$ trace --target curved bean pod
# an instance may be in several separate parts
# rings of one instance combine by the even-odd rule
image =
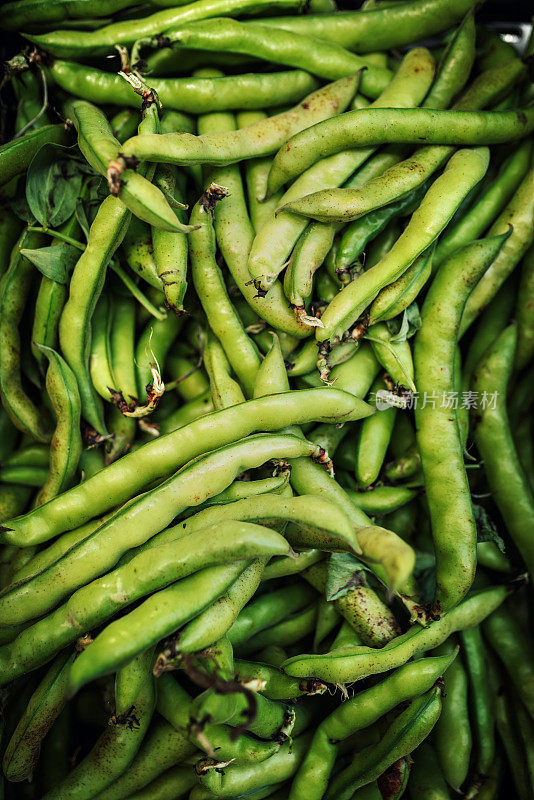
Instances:
[[[471,385],[484,397],[490,401],[473,411],[473,436],[484,465],[485,473],[495,501],[503,517],[509,534],[515,543],[530,574],[534,574],[534,543],[530,534],[534,518],[534,497],[525,474],[519,462],[512,436],[506,406],[506,394],[512,371],[517,339],[516,325],[510,325],[502,332],[480,360],[474,371]],[[490,400],[495,397],[495,404]]]
[[[372,155],[373,148],[356,150],[351,149],[320,160],[296,180],[281,198],[279,208],[258,234],[253,243],[249,259],[249,271],[260,289],[267,291],[289,256],[297,239],[306,227],[306,221],[290,212],[292,203],[297,202],[297,198],[319,189],[323,190],[340,185],[346,181],[356,169]],[[405,56],[393,80],[373,104],[372,108],[396,107],[409,108],[421,102],[431,83],[434,73],[434,62],[430,53],[424,48],[417,48]],[[268,194],[273,190],[268,183]],[[275,168],[276,156],[271,171]]]
[[[360,315],[381,289],[399,278],[413,262],[434,240],[444,228],[469,190],[482,178],[487,169],[489,154],[486,148],[472,150],[461,150],[452,157],[443,173],[431,186],[402,234],[390,251],[381,261],[350,284],[337,295],[322,315],[323,327],[316,330],[317,341],[334,340],[342,335]]]
[[[455,0],[447,5],[441,0],[425,0],[421,3],[416,0],[399,4],[361,11],[356,14],[350,12],[296,17],[275,17],[261,20],[263,24],[335,42],[348,49],[363,53],[397,47],[421,40],[430,35],[446,30],[461,20],[464,15],[472,9],[475,4],[470,0]]]
[[[142,742],[150,723],[156,702],[156,694],[154,682],[151,672],[153,653],[150,651],[139,656],[118,672],[115,681],[115,714],[111,719],[110,724],[101,735],[89,753],[68,775],[60,784],[47,792],[42,800],[87,800],[106,787],[125,771],[133,760]]]
[[[534,111],[529,108],[511,111],[464,111],[421,109],[393,109],[366,108],[346,113],[334,120],[326,120],[294,136],[283,146],[275,157],[269,178],[269,189],[274,192],[282,185],[313,165],[318,160],[319,154],[323,157],[337,153],[350,147],[363,147],[388,143],[422,143],[462,146],[477,146],[507,142],[527,136],[534,128]],[[325,193],[326,200],[324,211],[319,198],[311,196],[290,202],[283,207],[287,210],[324,221],[343,221],[353,218],[343,190],[332,189]],[[339,197],[341,204],[335,203]]]
[[[260,555],[263,548],[277,542],[280,555],[288,552],[287,542],[277,533],[244,523],[226,522],[217,529],[205,529],[187,538],[187,542],[172,543],[137,555],[128,563],[77,590],[66,603],[22,632],[14,641],[0,650],[0,661],[5,662],[2,671],[2,678],[8,681],[47,662],[54,654],[88,630],[102,623],[137,599],[210,566],[241,560],[255,555],[255,547]],[[34,646],[39,640],[39,648]]]
[[[67,695],[69,672],[75,657],[69,652],[57,657],[54,663],[32,695],[23,715],[5,749],[3,760],[4,775],[12,782],[23,781],[29,778],[33,772],[38,761],[42,742],[47,733],[67,702]]]
[[[28,515],[3,526],[2,537],[4,543],[23,544],[46,541],[64,531],[77,527],[97,515],[126,501],[152,481],[165,476],[202,453],[233,442],[258,430],[278,430],[291,425],[310,421],[339,422],[357,419],[367,414],[368,407],[363,401],[337,389],[311,389],[297,391],[255,399],[231,408],[222,410],[192,423],[180,430],[159,438],[124,456],[118,464],[111,464],[93,477]]]
[[[9,265],[0,282],[0,300],[2,311],[0,318],[0,394],[4,409],[15,426],[40,442],[47,442],[50,437],[49,423],[45,411],[37,408],[24,389],[20,364],[21,346],[19,327],[33,279],[34,271],[32,263],[20,253],[21,246],[38,247],[44,242],[40,234],[24,232],[13,248]]]
[[[439,718],[441,711],[441,688],[437,686],[415,700],[392,722],[377,745],[372,745],[356,754],[351,764],[335,777],[328,790],[325,800],[336,798],[340,800],[349,800],[355,790],[379,778],[382,773],[398,759],[410,754],[429,735]]]
[[[426,628],[422,628],[418,625],[411,627],[406,634],[398,636],[378,650],[365,646],[348,647],[322,655],[313,654],[296,656],[285,661],[282,667],[286,673],[295,677],[315,677],[327,682],[338,683],[349,683],[367,676],[381,673],[402,665],[410,658],[436,647],[443,642],[449,635],[457,630],[477,625],[496,609],[505,599],[510,589],[504,586],[497,586],[482,591],[469,597]]]
[[[262,434],[215,451],[189,464],[154,489],[131,500],[91,535],[71,549],[61,560],[34,579],[12,587],[10,592],[3,595],[0,601],[0,616],[8,625],[10,617],[30,619],[51,608],[70,592],[114,566],[122,555],[133,548],[143,544],[166,527],[174,517],[189,506],[197,504],[227,487],[243,470],[258,466],[273,458],[281,458],[320,455],[320,450],[310,443],[290,435]]]
[[[189,248],[193,281],[212,330],[220,341],[235,372],[243,384],[248,395],[252,394],[255,377],[260,363],[259,355],[254,344],[246,333],[228,296],[221,271],[215,261],[216,249],[215,234],[209,204],[210,191],[217,184],[212,184],[203,197],[195,206],[190,218],[191,224],[199,227],[189,236]]]
[[[112,51],[116,44],[131,45],[141,37],[156,35],[168,30],[174,26],[214,16],[232,15],[249,11],[257,12],[264,6],[271,8],[271,0],[202,0],[183,6],[179,0],[177,7],[163,10],[147,16],[142,19],[129,19],[109,24],[94,31],[58,30],[38,35],[24,34],[27,38],[52,54],[73,57],[104,55]],[[277,5],[282,8],[292,9],[301,7],[302,0],[277,0]]]
[[[256,122],[238,130],[205,134],[199,137],[186,134],[168,134],[135,136],[123,145],[122,155],[133,156],[141,161],[145,160],[178,164],[204,164],[223,165],[249,158],[268,155],[275,152],[287,138],[310,125],[339,114],[348,106],[357,89],[359,76],[349,76],[327,85],[308,95],[300,104],[289,110]]]
[[[373,723],[396,706],[430,690],[432,686],[449,667],[456,655],[456,651],[449,655],[421,659],[403,666],[375,686],[360,692],[342,704],[320,723],[314,734],[309,751],[292,783],[289,800],[319,800],[324,794],[338,751],[337,743]]]
[[[476,562],[476,528],[472,511],[469,487],[463,461],[463,449],[456,415],[439,403],[429,401],[418,405],[416,412],[417,442],[424,474],[432,524],[432,532],[436,555],[436,607],[447,610],[456,605],[468,590],[474,577]],[[423,398],[440,397],[445,393],[454,391],[454,350],[462,315],[469,293],[500,252],[506,240],[506,234],[485,239],[462,248],[443,265],[430,289],[422,309],[422,326],[416,337],[414,352],[417,390]]]
[[[40,348],[49,360],[49,367],[46,374],[46,388],[58,421],[50,445],[50,469],[48,478],[36,498],[36,505],[42,505],[68,488],[74,480],[82,450],[82,441],[80,431],[81,404],[76,377],[63,358],[53,350],[41,345]]]
[[[165,719],[156,718],[151,724],[133,761],[129,764],[128,769],[119,776],[106,788],[94,796],[96,800],[122,800],[125,796],[130,799],[135,796],[162,773],[180,762],[193,756],[197,751],[195,745],[190,743],[183,732],[175,730]],[[158,704],[160,684],[158,680]]]
[[[260,109],[297,102],[318,86],[317,81],[308,73],[301,70],[293,70],[282,73],[252,73],[219,77],[171,78],[150,78],[150,85],[167,108],[191,114],[197,114],[236,109]],[[142,99],[120,75],[68,61],[54,60],[49,69],[50,79],[67,92],[81,95],[87,100],[96,104],[112,104],[136,108],[141,108]]]
[[[10,141],[0,146],[0,186],[7,184],[13,178],[27,170],[35,154],[46,144],[57,144],[68,147],[72,141],[72,136],[68,128],[62,124],[54,124],[41,127],[30,131],[19,138]]]
[[[101,404],[91,381],[89,371],[89,351],[91,339],[91,319],[98,299],[102,290],[108,263],[124,237],[130,218],[130,213],[120,201],[113,197],[109,197],[104,200],[90,229],[89,239],[86,247],[75,267],[71,279],[68,300],[64,307],[59,324],[59,340],[64,357],[77,379],[83,417],[101,434],[107,433]]]
[[[346,50],[342,47],[324,40],[319,43],[317,39],[281,29],[274,34],[272,28],[254,23],[244,24],[236,20],[220,18],[190,24],[181,29],[174,27],[167,31],[164,41],[165,47],[177,44],[181,47],[198,50],[239,53],[272,62],[302,69],[323,79],[336,80],[365,68],[361,86],[362,94],[375,98],[382,92],[393,77],[393,73],[386,67],[379,66]],[[154,47],[162,45],[158,39],[137,42],[135,46],[144,45]]]
[[[231,564],[204,569],[152,595],[135,609],[107,626],[79,657],[71,670],[69,691],[73,694],[90,681],[119,669],[136,655],[165,637],[174,634],[179,627],[187,622],[216,600],[237,579],[247,563],[243,561],[237,561]],[[279,550],[281,542],[277,541],[273,550]]]

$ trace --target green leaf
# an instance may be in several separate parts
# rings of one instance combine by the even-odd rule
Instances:
[[[11,207],[16,216],[30,224],[34,224],[37,222],[29,206],[24,193],[18,193],[10,202]]]
[[[406,311],[404,311],[403,314],[399,330],[390,337],[390,341],[392,344],[404,342],[408,337],[409,328],[409,324]]]
[[[505,551],[505,544],[498,532],[495,524],[484,507],[477,504],[473,504],[473,510],[477,531],[477,542],[485,542],[489,541],[494,542],[503,554]]]
[[[433,553],[421,551],[416,551],[416,557],[414,569],[414,576],[416,579],[419,590],[420,601],[424,604],[432,602],[435,594],[436,586],[435,557]]]
[[[89,238],[89,232],[90,226],[82,199],[78,197],[76,201],[75,212],[76,218],[85,237],[87,242]]]
[[[65,284],[69,282],[70,273],[80,257],[80,251],[71,245],[66,243],[62,243],[38,249],[21,249],[21,254],[25,256],[46,277],[58,283]]]
[[[69,148],[50,143],[43,146],[36,154],[32,160],[28,169],[26,184],[26,197],[30,210],[43,227],[57,227],[67,220],[75,212],[76,200],[80,193],[83,173],[77,160],[72,157]]]
[[[409,329],[408,338],[414,335],[422,326],[422,322],[417,302],[413,301],[406,309],[405,314],[409,324]]]
[[[327,580],[325,590],[326,600],[331,601],[340,598],[347,594],[351,588],[366,584],[365,572],[369,569],[353,555],[346,553],[333,553],[330,557],[328,565]]]

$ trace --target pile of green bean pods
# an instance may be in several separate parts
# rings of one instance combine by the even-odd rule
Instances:
[[[366,0],[341,9],[331,0],[11,0],[0,5],[0,24],[13,48],[0,80],[0,685],[1,800],[455,800],[531,800],[534,796],[534,638],[532,634],[534,550],[534,37],[514,43],[486,24],[483,0]]]

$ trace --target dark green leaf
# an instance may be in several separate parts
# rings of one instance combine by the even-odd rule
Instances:
[[[88,241],[89,237],[89,231],[90,225],[87,216],[84,204],[81,198],[77,198],[75,208],[75,212],[76,218],[82,230],[87,241]]]
[[[408,337],[412,336],[421,328],[422,324],[419,308],[417,302],[413,301],[406,309],[405,312],[409,325],[409,329]]]
[[[484,507],[477,504],[473,504],[473,510],[477,531],[477,542],[485,542],[490,541],[495,543],[501,552],[505,553],[505,544],[498,532],[495,524]]]
[[[10,203],[12,209],[16,216],[30,224],[36,224],[37,221],[34,216],[27,202],[25,194],[19,193],[12,199]]]
[[[76,200],[80,193],[83,175],[78,161],[71,156],[68,148],[54,144],[46,144],[35,155],[28,169],[26,184],[26,196],[28,204],[35,218],[45,227],[57,227],[67,220],[75,212]]]
[[[331,601],[343,597],[353,587],[366,584],[365,572],[369,569],[353,555],[345,553],[333,553],[330,557],[328,565],[327,579],[325,591],[326,600]]]
[[[414,577],[416,578],[419,591],[420,600],[423,604],[432,602],[435,594],[436,586],[435,557],[433,553],[421,551],[416,551],[416,558],[414,570]]]
[[[46,277],[58,283],[65,284],[69,283],[69,275],[81,254],[79,250],[70,244],[62,243],[38,249],[22,249],[21,253],[32,262],[37,269]]]

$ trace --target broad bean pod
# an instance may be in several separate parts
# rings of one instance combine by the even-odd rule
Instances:
[[[118,464],[111,464],[88,480],[26,516],[3,525],[2,537],[4,542],[23,546],[49,540],[58,534],[76,527],[127,500],[151,482],[168,474],[202,453],[233,442],[258,430],[280,430],[288,426],[309,421],[338,422],[361,418],[367,414],[368,406],[363,401],[337,389],[311,389],[260,398],[212,414],[191,423],[182,429],[147,443],[135,452],[126,454]]]
[[[150,78],[150,85],[167,108],[194,114],[237,109],[260,109],[295,103],[318,87],[317,81],[308,73],[301,70],[289,70],[283,73],[249,73],[237,76],[178,78]],[[49,69],[50,79],[67,92],[80,95],[90,102],[98,104],[112,104],[141,109],[142,100],[119,75],[68,61],[54,60]]]
[[[17,620],[30,619],[51,608],[77,587],[104,573],[116,563],[123,554],[135,547],[143,544],[166,527],[185,508],[199,503],[227,487],[242,471],[262,464],[270,459],[304,456],[320,456],[321,451],[312,444],[291,435],[275,434],[260,434],[212,452],[190,463],[155,488],[129,501],[91,535],[68,551],[62,559],[35,578],[14,586],[0,599],[0,619],[4,618],[5,624],[16,624],[12,614]]]
[[[47,442],[50,437],[50,430],[46,412],[37,408],[26,392],[22,381],[21,362],[21,341],[19,328],[34,275],[34,268],[30,261],[19,252],[26,244],[31,247],[40,246],[43,242],[42,235],[25,231],[14,246],[9,265],[0,282],[0,301],[2,308],[0,323],[0,394],[4,409],[15,426],[39,442]]]
[[[484,464],[487,479],[496,503],[505,520],[508,532],[516,545],[530,574],[534,573],[534,546],[530,532],[534,518],[534,497],[526,476],[519,462],[510,427],[506,406],[506,394],[512,371],[517,339],[516,325],[506,327],[484,354],[473,373],[471,385],[481,392],[486,392],[486,396],[496,393],[495,409],[489,404],[473,412],[473,435]]]
[[[472,512],[469,486],[463,460],[463,449],[456,416],[437,404],[425,403],[416,409],[417,444],[425,477],[426,495],[429,503],[433,538],[436,555],[436,607],[447,610],[456,605],[469,589],[474,576],[476,564],[476,528]],[[469,293],[498,255],[506,240],[507,234],[472,243],[451,256],[442,266],[427,295],[422,310],[422,326],[417,335],[414,349],[417,391],[424,395],[454,391],[454,371],[455,345],[463,312]]]
[[[288,552],[288,545],[280,535],[266,528],[263,542],[258,536],[258,527],[245,523],[227,522],[220,526],[216,538],[214,529],[208,529],[189,537],[187,542],[172,543],[138,555],[102,578],[88,583],[73,594],[66,603],[22,632],[12,643],[5,645],[0,655],[0,661],[5,660],[2,677],[7,681],[46,662],[67,644],[76,640],[84,632],[101,623],[132,602],[173,582],[213,565],[254,557],[256,547],[260,556],[266,541],[279,543],[279,553]],[[33,647],[36,641],[40,641],[39,648]],[[144,581],[138,580],[141,573]]]
[[[430,246],[447,224],[465,195],[483,177],[488,165],[489,153],[486,148],[461,150],[452,157],[443,173],[431,186],[404,231],[395,244],[382,260],[350,284],[337,295],[322,315],[323,327],[316,330],[316,339],[321,342],[338,340],[383,288],[398,279],[421,253]]]
[[[281,185],[312,165],[318,158],[318,146],[322,157],[350,147],[393,143],[420,144],[426,142],[440,147],[426,147],[416,152],[415,157],[424,157],[423,181],[451,155],[450,145],[495,143],[492,136],[498,137],[509,124],[520,137],[529,134],[532,119],[521,110],[491,111],[479,111],[524,77],[524,67],[518,59],[503,69],[483,73],[462,95],[451,110],[426,108],[392,110],[390,116],[385,109],[369,108],[359,109],[346,113],[336,125],[326,120],[290,138],[276,155],[269,178],[269,191],[274,191]],[[305,206],[317,206],[322,196],[294,202],[304,212]],[[402,163],[394,172],[404,169]],[[501,141],[507,141],[509,137],[505,136]],[[339,190],[333,194],[342,196]]]
[[[40,346],[49,361],[49,367],[46,376],[46,388],[57,418],[57,422],[50,446],[50,472],[47,480],[36,498],[36,505],[42,505],[69,487],[74,481],[82,450],[82,440],[79,427],[81,410],[80,398],[77,381],[74,374],[62,357],[52,349]]]
[[[160,34],[178,25],[215,16],[220,16],[259,11],[263,7],[271,7],[271,0],[205,0],[199,0],[199,2],[191,2],[183,8],[179,1],[176,8],[166,9],[149,15],[141,19],[129,19],[109,24],[95,31],[59,30],[37,35],[33,34],[25,34],[28,39],[54,55],[78,58],[86,56],[105,55],[113,52],[115,45],[132,45],[138,38]],[[302,0],[277,0],[277,6],[288,10],[302,7]]]
[[[88,800],[100,791],[104,789],[126,770],[134,758],[148,729],[155,705],[156,691],[151,671],[153,652],[149,651],[140,655],[117,673],[115,680],[115,712],[107,728],[101,735],[91,750],[57,787],[52,788],[44,795],[43,800]],[[135,724],[130,718],[135,711]]]
[[[335,42],[348,49],[363,53],[397,47],[424,39],[428,36],[446,30],[462,19],[475,5],[472,0],[455,0],[447,4],[440,0],[412,1],[361,12],[357,16],[349,12],[298,17],[275,17],[262,19],[262,24]]]
[[[56,144],[64,146],[71,144],[72,138],[69,128],[62,124],[51,124],[30,131],[19,138],[15,138],[0,146],[0,186],[7,184],[15,177],[26,171],[36,153],[46,144]]]
[[[338,752],[337,742],[372,724],[396,706],[413,699],[431,689],[432,686],[448,668],[455,657],[456,651],[449,655],[416,660],[401,667],[375,686],[361,692],[342,704],[320,723],[314,734],[309,750],[292,784],[289,800],[302,800],[307,797],[311,800],[320,800],[327,788],[327,784]]]
[[[344,78],[319,89],[306,97],[301,103],[289,110],[256,122],[238,130],[206,134],[198,137],[187,134],[169,134],[136,136],[126,142],[121,151],[124,156],[133,156],[141,161],[145,160],[178,164],[205,164],[224,165],[245,159],[272,154],[292,135],[317,122],[339,114],[347,108],[357,89],[360,74]]]
[[[178,45],[183,48],[198,50],[238,53],[304,70],[323,79],[336,80],[365,68],[360,87],[363,94],[374,98],[383,91],[394,75],[388,68],[379,66],[346,50],[340,46],[323,40],[319,43],[317,39],[281,29],[274,34],[272,28],[254,23],[245,24],[231,19],[215,19],[192,23],[181,29],[171,28],[162,40],[157,38],[137,41],[136,48],[143,45],[157,47]]]
[[[391,724],[377,745],[372,745],[356,754],[351,764],[335,777],[328,789],[325,800],[336,798],[340,800],[350,800],[355,790],[377,779],[385,770],[399,759],[409,754],[425,740],[438,720],[441,712],[441,688],[437,686],[413,701]]]
[[[349,683],[367,676],[381,673],[402,665],[411,657],[438,646],[452,633],[458,630],[477,625],[496,609],[505,599],[510,590],[505,586],[496,586],[474,594],[424,629],[418,625],[411,627],[407,633],[398,636],[378,650],[365,646],[348,647],[322,655],[313,654],[296,656],[285,661],[282,667],[286,673],[295,677],[314,677],[331,683],[344,682]]]

